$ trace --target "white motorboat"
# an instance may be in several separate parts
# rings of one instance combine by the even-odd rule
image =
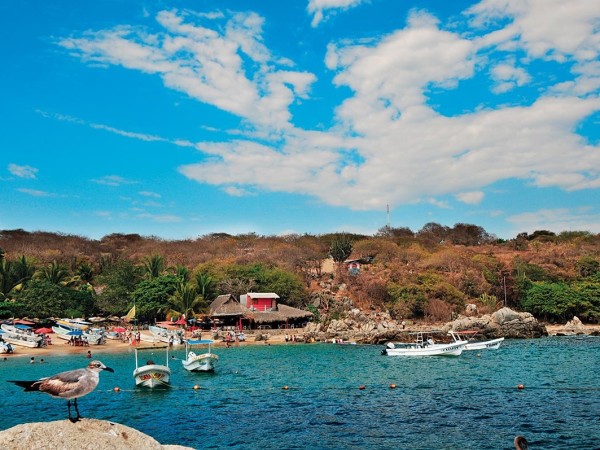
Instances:
[[[473,331],[469,330],[470,331],[449,331],[448,334],[450,334],[454,340],[454,342],[465,342],[465,350],[477,350],[494,349],[498,349],[503,341],[504,341],[504,337],[488,340],[481,341],[477,340],[472,340],[474,336],[480,332],[473,329]],[[466,340],[462,336],[467,336],[471,338]]]
[[[465,348],[466,342],[462,342],[442,343],[436,344],[430,335],[426,340],[422,332],[417,332],[415,341],[406,343],[398,342],[388,342],[382,352],[383,355],[394,356],[459,356]]]
[[[208,372],[213,371],[219,359],[218,355],[211,352],[211,344],[215,341],[206,339],[208,340],[185,340],[186,349],[185,359],[181,361],[185,370],[192,371],[197,371]],[[197,354],[190,348],[197,345],[208,345],[208,351],[201,354]]]
[[[1,328],[3,332],[2,336],[5,342],[15,345],[31,348],[37,348],[43,346],[43,336],[36,335],[31,327],[24,325],[16,324],[18,325],[2,324]]]
[[[0,332],[0,354],[9,354],[14,352],[14,350],[11,344],[10,343],[3,340],[3,332]]]
[[[135,361],[136,367],[133,373],[136,386],[152,388],[159,387],[168,387],[170,384],[170,380],[171,370],[168,366],[168,346],[155,346],[151,347],[135,347]],[[145,364],[140,365],[138,360],[139,352],[150,352],[165,349],[166,358],[165,365],[157,364],[154,360],[150,358],[146,360]]]
[[[162,342],[176,345],[180,345],[184,343],[183,331],[178,329],[168,329],[163,327],[150,325],[148,329],[152,335]]]

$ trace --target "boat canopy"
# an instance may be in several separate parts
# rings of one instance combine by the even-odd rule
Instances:
[[[203,339],[205,340],[187,340],[187,343],[190,345],[199,345],[203,344],[205,344],[203,345],[215,343],[214,342],[213,340]]]

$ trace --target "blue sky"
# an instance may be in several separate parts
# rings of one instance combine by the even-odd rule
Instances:
[[[214,232],[263,234],[350,232],[373,234],[387,222],[386,205],[390,208],[390,225],[418,230],[427,222],[476,224],[504,239],[535,230],[600,232],[600,3],[596,0],[503,0],[464,1],[430,0],[265,0],[51,1],[20,0],[0,2],[0,44],[4,61],[1,73],[0,229],[45,230],[98,238],[111,233],[136,233],[170,239],[187,239]]]

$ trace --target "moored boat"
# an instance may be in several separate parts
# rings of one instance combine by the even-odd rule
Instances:
[[[73,338],[80,338],[86,341],[90,345],[96,345],[103,344],[105,340],[104,334],[99,329],[90,330],[86,327],[80,324],[73,326],[71,322],[60,320],[51,328],[58,338],[69,341]]]
[[[218,355],[211,352],[211,344],[215,341],[211,340],[185,340],[186,350],[185,359],[181,362],[185,370],[192,371],[198,371],[209,372],[214,370],[219,358]],[[197,354],[190,348],[197,345],[208,345],[208,351],[201,354]]]
[[[147,328],[153,336],[162,342],[176,345],[180,345],[184,343],[183,331],[178,329],[168,329],[164,327],[152,325]]]
[[[455,342],[465,342],[465,350],[471,351],[474,350],[498,349],[503,341],[504,341],[504,337],[489,340],[479,341],[472,338],[480,332],[472,329],[467,331],[449,331],[448,333],[451,335]],[[463,339],[463,336],[471,337],[467,340]]]
[[[155,346],[153,347],[135,347],[135,361],[136,367],[133,373],[136,386],[152,388],[159,387],[168,387],[170,383],[171,370],[168,366],[168,346]],[[151,359],[148,359],[145,364],[140,365],[138,359],[138,352],[143,351],[157,350],[158,349],[166,349],[166,360],[165,365],[157,364]]]
[[[466,342],[435,343],[431,334],[425,340],[423,332],[417,332],[415,342],[388,342],[382,352],[383,355],[394,356],[459,356],[465,348]]]

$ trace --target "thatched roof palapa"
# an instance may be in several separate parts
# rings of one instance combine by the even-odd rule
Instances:
[[[210,316],[215,317],[240,316],[247,316],[251,315],[247,307],[238,302],[231,294],[225,294],[217,297],[210,305]]]

